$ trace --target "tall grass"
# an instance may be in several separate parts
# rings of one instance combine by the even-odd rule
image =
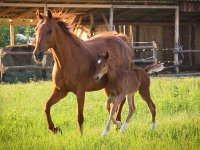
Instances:
[[[77,106],[76,97],[71,93],[52,108],[51,112],[54,123],[62,129],[63,134],[53,135],[48,129],[43,107],[45,103],[50,96],[53,87],[51,82],[33,82],[25,84],[20,83],[16,84],[4,84],[0,85],[0,149],[4,150],[17,149],[72,149],[78,150],[93,149],[100,149],[104,150],[111,149],[129,150],[138,149],[151,149],[158,150],[162,149],[177,150],[182,150],[200,149],[200,78],[152,78],[151,91],[152,98],[157,107],[157,114],[156,119],[157,123],[157,127],[155,131],[151,131],[151,116],[145,102],[140,98],[139,93],[135,95],[136,110],[130,123],[127,128],[126,133],[116,132],[112,126],[108,134],[105,138],[100,137],[109,116],[105,110],[105,105],[106,97],[103,90],[101,91],[88,93],[86,94],[84,114],[85,118],[84,127],[84,132],[83,137],[79,135],[76,117]],[[127,104],[125,104],[122,116],[122,120],[124,121],[127,114]]]

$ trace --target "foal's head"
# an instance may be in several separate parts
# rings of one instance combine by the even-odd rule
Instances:
[[[100,80],[103,76],[104,75],[108,72],[109,68],[108,64],[109,56],[109,52],[106,52],[106,54],[99,55],[99,58],[96,64],[95,72],[94,77],[95,80]]]
[[[40,62],[41,61],[42,61],[45,51],[46,51],[54,45],[51,44],[55,43],[52,41],[55,40],[55,23],[54,23],[52,14],[50,10],[48,10],[47,16],[44,15],[39,12],[39,10],[37,10],[36,15],[39,20],[39,21],[35,29],[35,48],[34,52],[33,52],[35,60]]]

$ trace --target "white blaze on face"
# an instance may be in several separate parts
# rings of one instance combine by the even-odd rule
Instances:
[[[97,62],[97,64],[100,64],[101,62],[100,58]]]

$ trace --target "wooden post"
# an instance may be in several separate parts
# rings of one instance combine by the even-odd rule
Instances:
[[[113,31],[113,10],[114,12],[113,8],[114,7],[110,8],[110,12],[109,25],[109,30],[112,31]]]
[[[175,10],[175,27],[174,42],[174,50],[178,51],[179,49],[179,44],[178,46],[179,40],[179,8],[178,6]],[[174,65],[177,65],[179,64],[178,55],[178,53],[175,54],[174,52]],[[175,68],[175,72],[178,73],[179,71],[179,67],[177,66]]]
[[[134,45],[133,46],[134,38],[134,34],[133,25],[131,25],[129,26],[130,30],[130,35],[132,48]]]
[[[75,28],[74,26],[74,33],[77,34],[77,33],[80,28],[80,26],[82,22],[83,16],[81,15],[76,26]]]
[[[104,13],[100,10],[99,10],[102,17],[106,26],[106,27],[109,32],[110,29],[107,18],[106,17]]]
[[[189,39],[188,48],[191,49],[192,49],[191,46],[192,48],[191,44],[192,46],[192,24],[191,23],[187,26],[189,26],[189,32],[188,30],[189,34]],[[192,53],[191,52],[187,54],[189,54],[189,65],[192,66]]]
[[[191,32],[191,48],[192,50],[196,49],[195,44],[195,39],[196,41],[195,37],[196,39],[195,34],[195,25],[192,25]],[[192,66],[195,66],[195,60],[196,58],[194,53],[193,52],[191,56],[192,58]]]
[[[2,69],[3,65],[2,60],[3,55],[3,51],[4,50],[0,49],[0,83],[4,82],[3,81],[3,67]]]
[[[123,25],[123,34],[126,35],[126,25]]]
[[[44,7],[44,14],[47,15],[47,11],[48,9],[46,4]]]
[[[153,43],[153,60],[156,65],[157,63],[157,45],[155,41],[151,42]]]
[[[14,26],[11,21],[10,28],[10,46],[14,46]]]
[[[135,34],[134,32],[135,38],[135,42],[138,42],[140,41],[140,26],[139,25],[135,25]],[[139,43],[135,43],[137,44],[134,46],[139,46]]]
[[[47,60],[47,55],[44,55],[42,62],[42,67],[44,67],[45,68]],[[46,73],[47,75],[46,70],[46,69],[42,69],[42,78],[44,79],[48,78],[47,77]]]
[[[92,14],[90,14],[90,28],[89,26],[90,37],[94,36],[94,15]]]
[[[46,71],[47,73],[46,69],[42,69],[42,79],[46,79],[47,77],[47,76],[46,73],[47,75]],[[44,55],[42,62],[42,66],[45,67],[47,59],[47,55]],[[45,5],[44,10],[44,14],[47,15],[47,9],[48,11],[47,5]]]

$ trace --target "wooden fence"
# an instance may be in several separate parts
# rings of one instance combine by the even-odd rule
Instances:
[[[3,80],[3,74],[8,70],[28,69],[42,69],[43,78],[47,77],[46,76],[45,73],[47,69],[52,69],[52,67],[50,67],[46,66],[46,62],[47,58],[46,56],[52,54],[49,52],[45,53],[45,55],[44,57],[41,65],[32,65],[14,66],[4,66],[3,63],[2,58],[6,55],[32,55],[32,52],[6,52],[2,50],[4,49],[0,49],[0,82],[4,81]],[[151,49],[153,53],[151,59],[145,60],[147,59],[134,59],[133,63],[137,62],[144,63],[156,63],[157,61],[157,55],[156,51],[157,45],[154,41],[152,42],[134,42],[134,44],[147,44],[150,46],[134,46],[134,49],[140,50],[147,49]]]
[[[6,52],[2,50],[4,49],[0,49],[0,82],[4,81],[3,80],[3,74],[8,70],[28,69],[41,69],[43,73],[43,78],[47,77],[46,76],[46,70],[50,69],[50,71],[53,67],[46,66],[47,56],[52,54],[50,52],[46,52],[41,65],[32,65],[14,66],[4,66],[3,63],[2,58],[6,55],[32,55],[32,52]],[[145,49],[145,50],[150,49],[152,52],[152,57],[140,59],[135,59],[134,58],[133,63],[157,63],[157,45],[154,41],[152,42],[134,42],[134,50],[141,51]],[[200,50],[183,50],[179,51],[173,51],[173,53],[189,53],[193,52],[195,53],[200,52]],[[179,74],[182,76],[199,75],[200,75],[200,73],[189,73],[185,74]],[[170,68],[178,67],[181,64],[175,64],[174,66],[166,67],[167,69]],[[148,46],[144,46],[144,45],[148,44]],[[135,46],[135,45],[139,45],[140,46]],[[143,44],[143,46],[140,45]],[[178,74],[177,76],[179,76]]]
[[[50,52],[46,52],[44,57],[42,63],[37,65],[31,65],[15,66],[4,66],[3,63],[2,58],[6,55],[31,55],[34,53],[30,52],[6,52],[2,50],[4,49],[0,49],[0,84],[3,80],[3,75],[7,70],[11,70],[26,69],[42,69],[42,76],[44,80],[46,77],[46,70],[48,69],[52,69],[53,67],[46,66],[47,55],[51,55],[51,53]]]

